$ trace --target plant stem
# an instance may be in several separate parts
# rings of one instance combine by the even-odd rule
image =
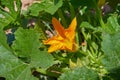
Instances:
[[[42,74],[49,76],[58,78],[59,77],[61,73],[57,71],[51,71],[53,70],[49,71],[44,69],[38,68],[37,67],[36,71],[41,73]]]
[[[76,41],[79,46],[79,35],[77,30],[76,35]]]
[[[74,18],[75,14],[74,8],[70,2],[69,3],[70,10],[71,20]]]
[[[66,21],[64,17],[61,9],[59,9],[58,12],[58,14],[61,19],[62,23],[64,27],[67,27]]]
[[[105,28],[105,26],[104,22],[102,18],[102,13],[99,7],[96,3],[97,3],[96,0],[93,0],[94,6],[95,4],[96,14],[98,19],[102,28]]]

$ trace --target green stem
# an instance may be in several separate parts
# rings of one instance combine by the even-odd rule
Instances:
[[[94,56],[92,55],[90,51],[88,51],[88,55],[90,56],[92,60],[95,60]]]
[[[36,71],[41,73],[42,74],[49,76],[58,78],[59,77],[61,73],[57,71],[51,71],[53,70],[50,71],[39,68],[37,68]]]
[[[33,28],[41,34],[40,39],[45,40],[43,39],[47,39],[47,38],[44,31],[45,31],[44,27],[45,29],[43,22],[42,24],[41,19],[38,19],[38,20],[35,25],[35,28]]]
[[[92,47],[90,45],[91,54],[92,52],[93,57],[96,57],[94,51]]]
[[[76,34],[76,41],[78,45],[80,44],[79,41],[79,35],[77,31]]]
[[[49,24],[43,21],[43,22],[48,29],[54,34],[54,31],[52,29],[49,25]]]
[[[74,8],[70,2],[69,3],[70,10],[71,20],[74,18],[75,14]]]
[[[61,19],[62,23],[64,27],[67,27],[67,25],[66,21],[64,17],[61,9],[59,9],[58,12],[58,14]]]
[[[96,0],[93,0],[93,2],[95,6],[97,17],[99,21],[102,28],[105,28],[105,26],[104,22],[102,18],[102,13],[99,7],[96,3],[97,3]]]
[[[82,33],[86,41],[87,41],[87,36],[84,31],[84,28],[82,28]]]
[[[103,28],[105,28],[105,25],[102,18],[101,16],[99,20],[102,27]]]

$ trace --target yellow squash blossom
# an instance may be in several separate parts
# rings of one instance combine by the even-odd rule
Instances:
[[[52,23],[56,32],[56,35],[51,38],[47,39],[49,40],[44,41],[44,44],[51,45],[48,50],[49,53],[53,52],[57,50],[65,50],[73,52],[77,50],[78,47],[76,43],[75,42],[75,30],[77,25],[76,18],[76,16],[72,21],[70,25],[67,29],[64,29],[64,28],[56,18],[54,18],[52,19]]]

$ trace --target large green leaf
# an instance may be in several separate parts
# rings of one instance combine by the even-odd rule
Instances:
[[[52,55],[48,54],[48,52],[41,51],[39,50],[40,44],[40,40],[39,42],[40,36],[40,35],[36,30],[32,29],[27,29],[19,28],[15,33],[15,39],[16,39],[13,44],[12,47],[15,52],[17,55],[17,56],[22,57],[26,57],[30,58],[30,63],[32,67],[38,67],[47,68],[51,66],[52,65],[54,60],[53,59]]]
[[[52,1],[48,0],[43,0],[43,1],[39,3],[35,3],[31,6],[29,8],[30,14],[34,16],[38,16],[40,14],[38,13],[44,11],[49,13],[53,15],[58,9],[59,8],[62,6],[63,2],[63,0],[57,0],[57,2],[55,2],[55,0]]]
[[[35,54],[36,52],[36,50],[38,50],[40,46],[39,35],[40,37],[39,33],[38,33],[32,29],[27,29],[19,28],[15,33],[15,39],[16,39],[13,44],[12,47],[16,54],[20,57],[30,57],[31,54]]]
[[[1,0],[1,4],[8,8],[9,11],[4,10],[2,6],[0,4],[0,16],[1,14],[0,21],[0,25],[5,26],[6,26],[12,22],[13,23],[16,19],[20,13],[21,9],[21,1],[19,0],[15,0],[17,1],[13,0],[9,1],[10,0]],[[15,6],[16,3],[16,8]],[[16,9],[16,10],[15,11],[15,9]]]
[[[101,44],[102,45],[102,49],[105,55],[104,56],[103,61],[102,59],[103,64],[107,70],[115,69],[119,67],[120,67],[120,48],[119,50],[120,46],[119,43],[120,45],[120,35],[119,37],[120,33],[120,25],[118,23],[118,16],[117,15],[113,15],[109,17],[106,24],[105,28],[104,32],[105,31],[103,34],[102,38],[103,40]]]
[[[113,15],[109,17],[106,24],[105,29],[106,32],[111,34],[116,32],[120,31],[120,25],[118,23],[118,16],[117,15]]]
[[[6,39],[6,35],[4,33],[2,29],[0,29],[0,75],[1,77],[5,77],[6,79],[7,80],[37,80],[33,78],[36,78],[32,76],[31,70],[29,65],[24,63],[17,58],[17,57],[12,54],[12,52],[9,47],[6,41],[8,41]]]
[[[94,71],[90,69],[87,69],[86,67],[83,67],[79,68],[74,69],[76,70],[70,71],[61,75],[59,79],[60,80],[98,80],[98,74]]]
[[[109,70],[114,69],[120,67],[120,32],[117,32],[113,34],[104,33],[103,35],[102,48],[102,49],[105,54],[105,58],[104,56],[102,63],[103,61],[103,65],[105,66],[105,68]]]
[[[40,51],[35,54],[30,55],[32,56],[31,59],[31,65],[34,67],[40,66],[42,68],[46,69],[54,64],[54,59],[51,54],[47,54],[49,53],[45,51]]]
[[[7,78],[5,79],[8,80],[36,80],[31,78],[35,78],[31,75],[31,73],[29,65],[26,64],[21,61],[16,57],[11,53],[13,52],[11,52],[1,45],[0,48],[0,76]]]
[[[15,75],[17,74],[17,76],[12,79],[11,77],[9,78],[9,76],[9,74],[7,73],[9,80],[39,80],[37,78],[33,76],[31,71],[30,66],[25,66],[27,65],[24,66],[23,64],[21,67],[20,65],[18,69],[17,67],[14,71],[13,69],[11,74],[11,71],[10,74]]]

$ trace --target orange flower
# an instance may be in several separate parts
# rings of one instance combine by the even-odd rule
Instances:
[[[75,42],[75,30],[77,25],[76,18],[76,16],[72,21],[70,25],[67,29],[64,29],[64,28],[56,18],[54,18],[52,19],[52,23],[56,32],[57,32],[57,34],[51,38],[47,39],[49,40],[44,41],[44,45],[45,44],[51,45],[48,50],[49,53],[53,52],[57,50],[65,50],[73,52],[77,50],[78,48],[77,44]]]

